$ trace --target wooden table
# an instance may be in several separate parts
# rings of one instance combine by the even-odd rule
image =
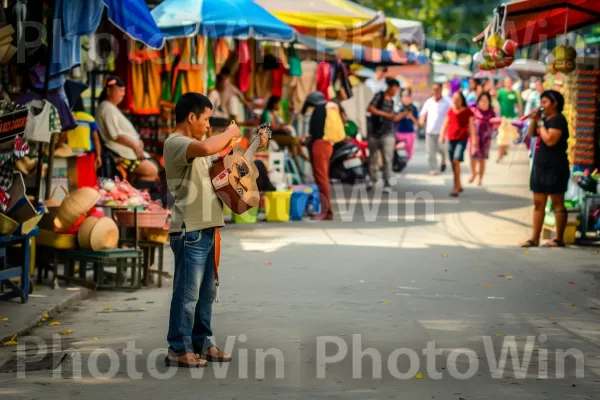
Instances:
[[[138,216],[138,210],[139,206],[111,206],[97,205],[97,207],[101,208],[110,209],[110,218],[114,220],[114,211],[119,210],[132,210],[133,208],[134,214],[134,228],[135,232],[134,237],[134,249],[137,250],[139,246],[139,239]],[[127,228],[123,227],[119,226],[119,228]],[[124,242],[120,239],[120,243]]]

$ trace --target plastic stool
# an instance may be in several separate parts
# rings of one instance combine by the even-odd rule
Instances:
[[[288,222],[290,219],[290,203],[292,191],[274,191],[274,192],[265,192],[265,204],[266,218],[268,222]]]
[[[312,189],[306,188],[306,190],[294,190],[291,197],[290,210],[290,219],[293,221],[301,221],[307,209],[308,201],[309,197],[312,193]]]

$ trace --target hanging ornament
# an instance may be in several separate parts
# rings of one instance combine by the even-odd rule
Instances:
[[[0,187],[0,211],[4,213],[7,209],[10,202],[10,195],[7,193]]]
[[[493,19],[486,33],[482,50],[476,56],[475,61],[481,70],[491,70],[504,68],[511,65],[514,61],[515,54],[518,46],[513,40],[507,40],[505,37],[506,5],[503,4],[501,10],[495,12]]]
[[[554,61],[552,64],[552,69],[556,71],[568,74],[572,72],[576,69],[576,60],[577,54],[576,49],[572,47],[567,45],[568,12],[570,11],[567,7],[565,17],[565,30],[562,45],[558,46],[553,49],[552,53],[554,57]]]
[[[30,150],[30,147],[23,141],[22,137],[17,136],[15,139],[14,144],[14,154],[15,158],[19,159],[24,157],[29,154]]]

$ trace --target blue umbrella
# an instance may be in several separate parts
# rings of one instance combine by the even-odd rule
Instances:
[[[164,37],[151,15],[148,6],[144,0],[102,0],[108,9],[108,18],[129,36],[134,39],[142,42],[153,48],[158,49],[162,47],[164,42]]]
[[[204,0],[165,0],[151,11],[152,16],[166,37],[187,37],[202,34],[211,38],[233,37],[238,38],[253,38],[265,40],[290,41],[294,39],[294,30],[271,14],[252,0],[224,0],[214,1]]]

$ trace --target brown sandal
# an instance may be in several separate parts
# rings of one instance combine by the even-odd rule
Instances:
[[[213,362],[231,362],[232,358],[231,355],[229,355],[223,352],[218,348],[216,347],[212,347],[212,348],[208,350],[206,355],[205,357],[206,361]],[[213,348],[217,349],[216,350],[216,355],[209,355],[208,352]]]
[[[526,248],[537,247],[540,245],[538,244],[537,244],[531,240],[528,240],[519,245],[522,248]]]
[[[555,240],[550,241],[545,244],[544,245],[545,248],[560,248],[565,247],[565,245],[564,241],[562,241],[554,239]]]

